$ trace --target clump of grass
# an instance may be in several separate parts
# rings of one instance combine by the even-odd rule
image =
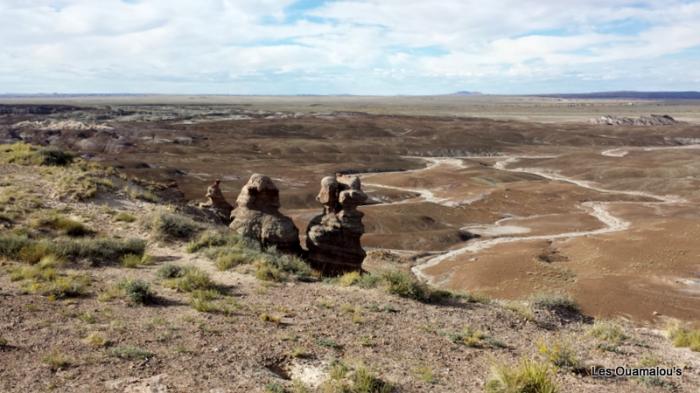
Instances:
[[[221,253],[216,259],[214,263],[217,268],[222,271],[228,270],[236,266],[243,264],[249,263],[249,258],[245,253],[233,250],[233,251],[225,253]]]
[[[343,345],[342,345],[338,343],[334,340],[329,338],[318,338],[316,341],[318,345],[329,348],[339,350],[343,348]]]
[[[348,272],[338,277],[338,284],[344,287],[347,287],[355,285],[360,282],[361,278],[361,276],[360,272],[354,271],[350,272]]]
[[[66,355],[56,350],[55,350],[42,358],[42,362],[49,366],[50,369],[55,372],[56,371],[68,368],[73,364],[73,360]]]
[[[307,359],[312,357],[312,355],[309,351],[302,347],[294,347],[290,353],[290,356],[294,358],[303,359]]]
[[[570,296],[566,295],[558,294],[541,293],[535,295],[529,299],[530,303],[533,308],[547,310],[560,313],[564,312],[567,313],[580,313],[580,307]]]
[[[436,303],[455,297],[450,292],[446,291],[433,289],[414,278],[407,273],[399,271],[391,271],[383,274],[382,278],[386,285],[386,289],[388,293],[415,300],[426,303]]]
[[[596,321],[588,330],[588,334],[596,338],[613,344],[618,345],[625,341],[629,337],[624,333],[624,329],[618,324],[607,321]]]
[[[105,336],[98,332],[91,332],[83,341],[88,345],[96,348],[100,348],[109,346],[110,342]]]
[[[297,256],[280,253],[273,249],[268,251],[257,260],[255,264],[256,268],[256,278],[265,281],[271,281],[282,282],[287,281],[292,278],[302,281],[310,281],[315,279],[318,275],[307,263]]]
[[[64,166],[71,164],[75,158],[72,154],[53,148],[38,148],[23,142],[19,142],[12,144],[6,144],[0,145],[0,157],[4,162],[22,165]]]
[[[392,384],[383,380],[368,368],[362,365],[352,370],[341,362],[333,362],[329,375],[329,380],[325,381],[321,387],[323,392],[361,393],[387,393],[394,392],[396,389]]]
[[[418,379],[426,383],[431,384],[436,383],[436,380],[433,369],[429,366],[420,366],[414,369],[414,373]]]
[[[581,368],[582,364],[575,351],[569,343],[562,340],[555,340],[550,343],[541,340],[538,344],[538,350],[540,354],[544,356],[546,360],[559,369],[568,370],[576,370]]]
[[[202,230],[202,225],[188,217],[183,215],[168,212],[164,210],[160,210],[153,215],[151,222],[151,227],[153,234],[157,239],[170,241],[177,240],[188,240]]]
[[[13,281],[24,281],[23,288],[29,292],[36,293],[55,299],[84,296],[91,281],[90,277],[84,274],[61,274],[56,271],[52,264],[48,263],[31,266],[22,266],[15,268],[10,271],[10,279]]]
[[[82,223],[54,212],[48,214],[42,215],[34,219],[31,223],[31,227],[38,229],[47,229],[55,231],[62,235],[74,237],[81,237],[94,234],[94,231],[88,228]]]
[[[693,351],[700,352],[700,329],[692,329],[683,327],[679,325],[672,325],[668,330],[668,335],[672,342],[675,347],[685,347],[689,348]]]
[[[121,259],[121,266],[128,268],[136,268],[140,266],[148,265],[152,264],[152,258],[146,254],[142,255],[130,254],[126,254]]]
[[[178,265],[170,264],[165,264],[158,269],[157,273],[158,277],[165,279],[172,279],[181,277],[185,273],[185,269]]]
[[[152,303],[155,299],[155,295],[148,283],[142,280],[137,279],[135,280],[125,280],[119,283],[119,288],[122,289],[126,297],[133,303],[142,305]]]
[[[110,351],[110,355],[114,357],[127,360],[145,360],[150,358],[154,356],[152,352],[138,347],[132,346],[119,346],[114,348]]]
[[[199,290],[216,290],[218,289],[207,273],[195,267],[186,267],[182,269],[181,274],[176,278],[170,279],[164,283],[168,286],[181,292],[191,292]]]
[[[7,347],[9,344],[8,340],[3,337],[0,337],[0,348]]]
[[[37,263],[43,258],[50,255],[72,261],[86,259],[96,263],[107,263],[119,261],[123,256],[128,254],[143,255],[146,245],[145,241],[138,239],[131,239],[125,240],[101,238],[71,239],[57,239],[52,241],[31,239],[26,236],[9,234],[0,236],[0,256],[25,262],[31,264]]]
[[[142,200],[148,202],[155,203],[159,202],[160,198],[156,194],[150,190],[143,188],[138,188],[134,186],[127,188],[127,193],[130,198]]]
[[[198,238],[188,243],[186,248],[188,252],[193,253],[207,248],[218,247],[226,245],[233,246],[237,244],[238,237],[236,235],[213,230],[208,230],[201,233]]]
[[[453,333],[448,335],[449,339],[454,343],[461,344],[468,347],[479,348],[486,346],[484,341],[488,336],[481,331],[470,326],[465,326],[461,332],[457,333]]]
[[[232,315],[240,306],[231,298],[223,296],[219,291],[210,289],[208,290],[196,290],[191,293],[190,305],[196,310],[200,312],[227,315]]]
[[[277,315],[274,315],[266,313],[262,313],[259,317],[261,321],[268,322],[276,324],[281,324],[282,317]]]
[[[119,212],[114,218],[115,221],[119,222],[123,222],[130,223],[136,221],[136,217],[126,212]]]
[[[545,363],[540,363],[530,359],[522,359],[517,365],[505,364],[497,364],[492,367],[492,375],[485,385],[485,391],[488,393],[555,393],[559,391],[553,379],[553,373],[550,367]]]

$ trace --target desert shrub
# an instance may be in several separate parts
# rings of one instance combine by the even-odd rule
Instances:
[[[157,203],[160,199],[155,193],[150,190],[141,188],[133,187],[127,188],[127,193],[131,199],[137,199],[153,203]]]
[[[119,240],[102,238],[92,239],[59,239],[52,241],[31,239],[25,236],[19,236],[11,235],[0,235],[0,255],[12,259],[17,259],[32,264],[37,263],[44,257],[51,255],[73,261],[81,259],[86,259],[96,262],[104,262],[119,261],[122,256],[130,254],[143,255],[146,245],[145,241],[138,239]]]
[[[535,315],[532,309],[527,305],[517,301],[508,301],[504,303],[504,307],[509,310],[513,312],[522,318],[527,321],[533,322],[537,321]]]
[[[620,325],[612,322],[606,321],[596,321],[588,330],[588,334],[598,339],[602,340],[618,345],[620,344],[628,338],[623,329]]]
[[[129,268],[134,268],[138,267],[152,264],[152,258],[148,255],[144,254],[145,255],[128,254],[121,257],[121,266]]]
[[[569,370],[575,370],[581,368],[582,364],[575,351],[569,343],[561,340],[555,340],[549,344],[543,340],[538,343],[538,352],[545,357],[551,364],[560,369]]]
[[[114,357],[127,360],[145,360],[150,358],[154,356],[152,352],[138,347],[132,346],[119,346],[114,348],[110,351],[110,355]]]
[[[85,295],[90,284],[91,280],[89,276],[82,274],[59,274],[54,268],[53,264],[47,263],[29,266],[21,266],[10,270],[10,279],[13,281],[24,281],[23,288],[29,292],[36,293],[53,298],[62,298],[77,297]]]
[[[95,232],[88,228],[82,223],[74,220],[52,211],[51,213],[42,215],[36,218],[31,222],[31,226],[38,229],[47,229],[55,231],[60,234],[75,237],[79,237],[91,235]]]
[[[220,291],[212,289],[206,290],[196,290],[191,292],[190,305],[196,310],[200,312],[228,315],[232,315],[240,306],[232,298],[222,295]]]
[[[136,217],[126,212],[120,212],[114,217],[115,221],[121,222],[125,222],[130,223],[136,221]]]
[[[217,290],[216,286],[207,273],[195,267],[187,267],[182,269],[182,272],[180,276],[166,281],[166,285],[181,292],[191,292],[199,290]]]
[[[269,250],[256,261],[256,277],[261,280],[266,281],[272,281],[281,282],[286,281],[293,277],[294,278],[301,281],[310,281],[316,279],[318,275],[307,263],[300,258],[292,255],[279,253],[275,250]]]
[[[668,331],[669,338],[671,339],[674,346],[677,347],[687,347],[696,352],[700,352],[700,329],[692,329],[679,326],[680,325],[676,325],[670,327]]]
[[[389,393],[394,391],[394,387],[389,383],[384,381],[365,367],[359,367],[354,373],[351,378],[352,384],[352,392],[361,393]]]
[[[531,306],[537,309],[542,309],[554,312],[559,312],[580,313],[580,307],[572,298],[566,295],[558,294],[553,294],[541,293],[535,295],[529,299]]]
[[[24,165],[66,166],[72,163],[74,159],[74,155],[54,148],[38,148],[23,142],[0,145],[0,156],[4,162]]]
[[[0,348],[7,347],[9,344],[8,340],[3,337],[0,337]]]
[[[341,362],[337,361],[331,365],[329,376],[329,380],[325,381],[321,387],[322,392],[337,393],[388,393],[396,391],[396,388],[388,382],[384,381],[366,367],[362,365],[351,371],[346,365]]]
[[[178,265],[170,264],[165,264],[158,269],[157,273],[158,277],[165,279],[171,279],[181,277],[184,273],[185,269]]]
[[[485,385],[485,391],[488,393],[555,393],[559,390],[553,380],[552,371],[546,363],[539,363],[531,359],[523,359],[517,365],[503,364],[494,365],[492,369],[492,375]]]
[[[217,247],[226,245],[230,245],[237,242],[234,240],[238,237],[233,234],[228,234],[220,231],[208,230],[201,233],[198,238],[187,244],[187,251],[192,253],[206,248]]]
[[[468,347],[480,348],[484,346],[484,341],[487,336],[481,331],[473,328],[470,326],[465,326],[461,332],[449,334],[449,339],[454,343],[460,344],[464,345]]]
[[[348,272],[340,276],[337,280],[339,285],[346,287],[353,286],[360,282],[361,276],[360,272],[354,271],[350,272]]]
[[[71,274],[64,276],[60,276],[44,285],[39,287],[38,291],[43,295],[55,298],[60,298],[79,297],[87,294],[87,289],[90,284],[91,280],[89,276],[81,274]]]
[[[105,336],[98,332],[92,332],[82,341],[90,346],[98,348],[108,346],[110,343],[108,339]]]
[[[55,244],[56,254],[73,260],[80,259],[87,259],[97,263],[104,262],[106,263],[119,261],[123,256],[132,254],[133,255],[143,256],[145,251],[146,241],[139,239],[130,239],[124,240],[105,238],[98,238],[96,239],[80,239],[72,241],[57,241]]]
[[[232,250],[232,251],[220,253],[217,257],[214,263],[216,267],[220,270],[224,271],[232,268],[239,265],[249,263],[250,259],[246,254],[240,251]]]
[[[136,280],[125,280],[119,283],[119,288],[123,290],[127,298],[134,304],[148,304],[153,302],[155,298],[155,294],[151,289],[149,284],[142,280],[134,279]]]
[[[407,273],[399,271],[392,271],[383,273],[382,278],[386,285],[387,292],[403,297],[426,303],[436,303],[454,297],[450,292],[446,291],[433,289],[414,278]]]
[[[151,224],[151,228],[155,237],[162,240],[189,240],[202,229],[201,225],[190,218],[182,215],[160,210],[153,215]]]
[[[55,350],[42,358],[42,362],[49,366],[52,371],[56,371],[70,367],[73,363],[72,359],[66,355],[56,350]]]

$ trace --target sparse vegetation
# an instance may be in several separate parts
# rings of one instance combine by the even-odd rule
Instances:
[[[165,282],[165,285],[182,292],[193,292],[199,290],[205,291],[208,290],[219,290],[207,273],[195,267],[185,267],[180,271],[180,275],[175,278],[171,278]]]
[[[675,347],[686,347],[695,352],[700,352],[700,329],[693,329],[687,328],[676,324],[671,326],[668,330],[668,335],[672,342]]]
[[[119,283],[119,287],[123,290],[127,298],[133,303],[142,305],[152,303],[155,299],[155,295],[147,282],[138,279],[134,280],[125,280]]]
[[[492,367],[492,375],[485,385],[485,391],[488,393],[555,393],[559,391],[553,379],[553,373],[550,367],[545,363],[540,363],[530,359],[522,359],[517,365],[503,364],[497,364]]]
[[[391,384],[383,380],[368,368],[361,365],[353,370],[351,370],[343,362],[334,362],[331,367],[329,379],[322,384],[321,391],[325,393],[390,393],[395,391],[395,387]]]
[[[55,212],[50,212],[48,213],[42,213],[32,221],[31,226],[37,229],[45,229],[54,231],[61,235],[64,235],[74,237],[79,237],[91,235],[95,232],[79,222]]]
[[[185,273],[185,269],[178,265],[170,264],[165,264],[158,269],[157,273],[158,277],[165,279],[172,279],[181,277]]]
[[[134,222],[136,221],[136,217],[129,213],[125,212],[119,212],[114,218],[115,221],[120,222],[124,222],[129,223]]]
[[[391,271],[383,274],[382,278],[385,283],[387,292],[392,294],[426,303],[436,303],[454,297],[454,295],[447,291],[434,289],[420,282],[408,274],[400,271]]]
[[[548,343],[542,340],[538,344],[538,351],[548,361],[557,368],[565,370],[574,370],[582,368],[582,363],[571,345],[567,342],[559,339]]]
[[[0,145],[0,156],[3,162],[7,163],[23,165],[64,166],[71,164],[74,159],[74,155],[54,148],[38,148],[23,142],[11,144],[6,144]]]
[[[126,254],[121,259],[121,266],[128,268],[136,268],[140,266],[143,266],[152,264],[152,260],[151,257],[145,254],[140,256],[135,254]]]
[[[222,295],[219,291],[210,289],[208,290],[196,290],[191,293],[190,305],[196,310],[200,312],[227,315],[233,315],[234,313],[240,306],[235,300],[229,297]]]
[[[73,364],[73,360],[68,356],[57,350],[54,350],[49,354],[43,357],[42,360],[53,372],[60,370],[65,369],[69,367]]]
[[[465,326],[461,332],[449,334],[449,339],[454,343],[465,345],[465,346],[479,348],[484,346],[484,341],[487,336],[479,330],[475,329],[470,326]]]
[[[613,322],[605,321],[597,321],[588,329],[588,334],[596,338],[618,346],[628,338],[623,329],[620,325]]]
[[[152,352],[138,347],[132,346],[116,346],[110,351],[110,355],[121,359],[130,360],[145,360],[150,358],[154,356]]]
[[[88,345],[97,348],[105,347],[110,344],[109,340],[102,334],[98,332],[91,332],[83,341]]]
[[[142,240],[136,239],[123,240],[103,238],[69,239],[58,239],[51,241],[43,239],[39,240],[32,239],[26,236],[10,235],[0,235],[0,255],[8,258],[22,261],[31,264],[37,263],[44,257],[51,255],[73,261],[84,259],[90,260],[94,263],[113,263],[119,261],[123,256],[128,254],[143,255],[146,243]]]
[[[566,295],[558,294],[541,293],[533,296],[529,299],[531,306],[536,309],[543,309],[555,312],[580,313],[580,308],[576,302],[570,297]]]
[[[153,234],[157,239],[169,241],[178,240],[188,240],[202,230],[203,226],[188,217],[183,215],[169,212],[163,209],[161,209],[154,214],[151,220],[151,227]]]

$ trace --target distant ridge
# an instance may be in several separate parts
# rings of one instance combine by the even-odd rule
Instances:
[[[700,99],[700,92],[694,91],[675,91],[671,92],[659,91],[646,92],[634,91],[611,91],[609,92],[573,93],[569,94],[536,94],[531,96],[544,97],[582,99]]]
[[[447,95],[454,96],[473,96],[484,95],[480,92],[464,91],[463,91],[458,91]]]

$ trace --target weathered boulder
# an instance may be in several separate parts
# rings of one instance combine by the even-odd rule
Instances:
[[[291,219],[279,212],[280,203],[279,198],[279,191],[270,178],[259,174],[253,174],[241,191],[236,201],[237,207],[232,211],[230,228],[243,236],[257,240],[265,247],[274,246],[282,252],[301,254],[301,249],[298,230]]]
[[[307,236],[306,243],[308,250],[308,258],[314,268],[326,274],[339,274],[350,271],[359,271],[366,254],[361,245],[360,239],[364,232],[362,221],[363,213],[357,210],[357,206],[362,205],[367,199],[367,195],[362,191],[360,180],[357,176],[330,176],[322,179],[321,186],[317,199],[323,206],[323,213],[312,219],[306,231]]]
[[[218,178],[214,183],[207,188],[205,197],[207,201],[199,204],[200,208],[206,209],[212,212],[224,222],[229,222],[231,213],[233,206],[227,202],[220,188],[220,181]]]

